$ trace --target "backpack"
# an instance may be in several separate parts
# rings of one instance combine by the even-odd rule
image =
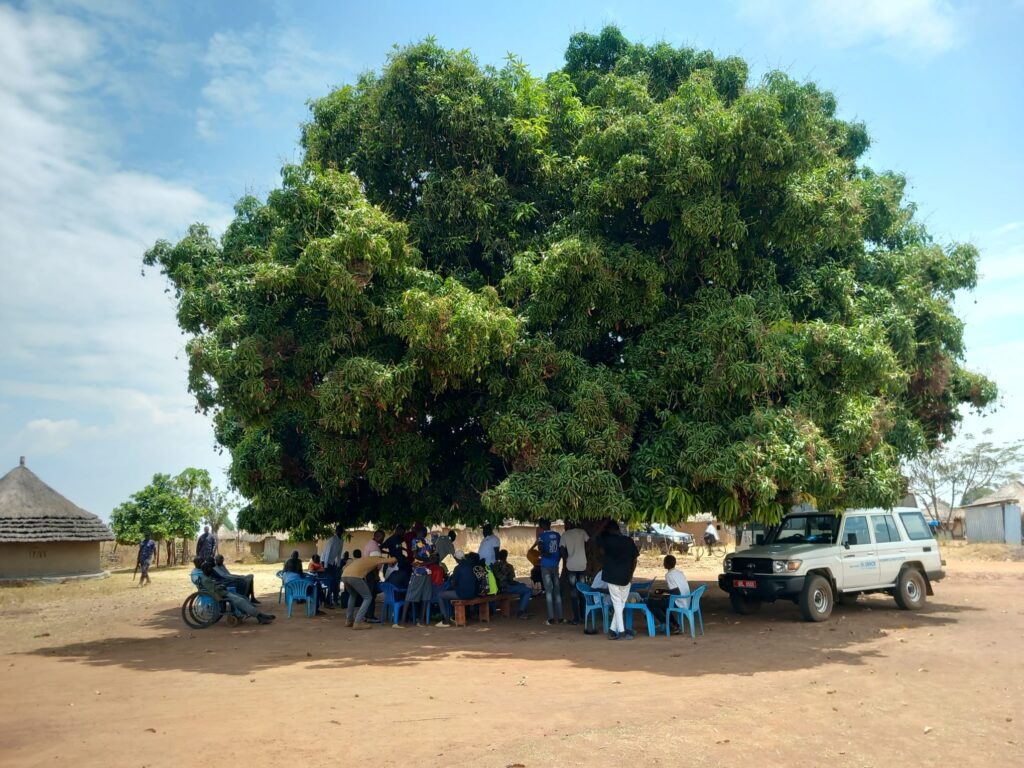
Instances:
[[[496,577],[491,568],[487,567],[488,590],[488,594],[495,595],[499,593],[499,591]]]
[[[477,596],[485,596],[489,594],[489,570],[482,564],[473,567],[473,572],[477,582]]]

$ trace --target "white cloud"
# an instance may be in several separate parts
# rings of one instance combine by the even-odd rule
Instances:
[[[946,0],[861,0],[855,3],[848,0],[735,0],[740,17],[761,27],[768,33],[783,38],[818,39],[835,48],[882,44],[894,51],[908,54],[927,55],[941,53],[955,47],[960,41],[964,14]]]
[[[291,102],[325,94],[331,85],[352,69],[350,63],[344,56],[317,50],[303,33],[293,29],[268,30],[253,28],[243,32],[225,31],[215,33],[209,40],[203,61],[208,78],[201,90],[204,104],[196,110],[196,130],[204,138],[210,139],[218,136],[216,127],[221,120],[234,121],[257,118],[271,108],[271,100],[286,94]]]
[[[120,167],[116,159],[117,135],[104,125],[105,111],[93,95],[115,85],[116,70],[108,65],[108,39],[93,26],[37,6],[24,11],[0,5],[0,265],[0,323],[5,337],[0,350],[0,455],[37,454],[50,457],[56,481],[82,503],[101,510],[138,488],[155,470],[172,471],[188,463],[216,467],[210,421],[195,414],[186,389],[185,362],[174,358],[183,345],[163,283],[156,275],[141,278],[142,254],[158,237],[172,237],[192,221],[205,220],[217,228],[227,221],[230,212],[187,184]],[[132,4],[117,7],[130,14]]]

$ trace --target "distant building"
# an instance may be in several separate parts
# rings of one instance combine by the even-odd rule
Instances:
[[[25,466],[25,460],[22,456],[19,465],[0,478],[0,580],[82,577],[94,577],[106,575],[100,566],[100,542],[115,539],[110,529],[95,515],[77,506],[43,482]]]
[[[997,490],[961,508],[965,515],[967,540],[973,542],[996,542],[1017,545],[1022,544],[1022,509],[1024,509],[1024,482],[1012,481]]]

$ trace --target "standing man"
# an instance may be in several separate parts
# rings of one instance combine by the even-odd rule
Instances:
[[[589,535],[573,521],[566,521],[566,530],[561,539],[561,548],[564,561],[563,575],[569,590],[569,599],[572,609],[572,625],[578,625],[582,618],[583,612],[581,605],[582,595],[578,592],[576,585],[585,575],[587,568],[586,544],[589,540]]]
[[[607,585],[613,609],[613,617],[609,634],[610,639],[633,639],[634,633],[630,630],[625,630],[623,618],[624,606],[629,596],[631,582],[640,553],[632,539],[621,534],[618,523],[613,520],[607,524],[601,538],[601,545],[604,553],[602,575],[604,581]]]
[[[346,626],[361,630],[370,629],[372,625],[366,622],[366,617],[375,598],[366,578],[371,573],[375,573],[382,564],[395,564],[395,557],[373,557],[365,556],[352,559],[347,565],[342,581],[348,594],[348,603],[346,619]],[[363,599],[356,613],[356,606],[357,596]]]
[[[500,538],[494,534],[493,526],[486,524],[482,527],[482,532],[484,537],[478,549],[478,554],[487,566],[493,566],[497,558],[497,554],[500,549]]]
[[[337,607],[340,603],[340,592],[343,546],[342,538],[344,531],[342,525],[337,525],[333,536],[329,539],[321,556],[321,561],[324,566],[324,571],[327,578],[328,607]]]
[[[537,540],[531,548],[539,551],[540,559],[541,578],[545,594],[546,605],[548,618],[545,624],[550,625],[564,622],[564,618],[559,580],[559,566],[561,559],[560,542],[561,536],[556,532],[551,530],[550,520],[542,517],[538,522],[539,532]]]
[[[156,551],[156,543],[152,538],[151,532],[146,531],[140,545],[137,560],[137,567],[141,570],[140,583],[140,588],[150,583],[149,568],[152,560]]]
[[[216,552],[218,544],[215,534],[211,533],[209,524],[203,528],[203,533],[197,541],[196,556],[204,561],[207,559],[215,559]]]

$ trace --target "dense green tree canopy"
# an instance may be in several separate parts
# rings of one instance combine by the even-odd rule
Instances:
[[[563,69],[540,80],[513,57],[501,68],[481,67],[469,52],[444,50],[431,40],[393,51],[384,68],[313,102],[303,133],[304,162],[282,170],[282,185],[263,202],[246,196],[219,242],[198,224],[177,245],[160,241],[144,257],[172,281],[191,365],[190,387],[231,456],[231,480],[251,502],[239,519],[247,529],[315,532],[332,523],[597,517],[678,519],[705,508],[729,519],[773,520],[790,499],[812,496],[824,507],[894,503],[901,491],[899,462],[950,437],[965,401],[981,408],[995,396],[993,384],[963,368],[962,324],[950,307],[955,291],[974,287],[977,253],[969,245],[938,245],[916,219],[901,175],[875,172],[858,163],[869,142],[864,126],[838,119],[833,95],[774,72],[752,86],[744,61],[687,49],[632,44],[610,27],[597,35],[573,35]]]

